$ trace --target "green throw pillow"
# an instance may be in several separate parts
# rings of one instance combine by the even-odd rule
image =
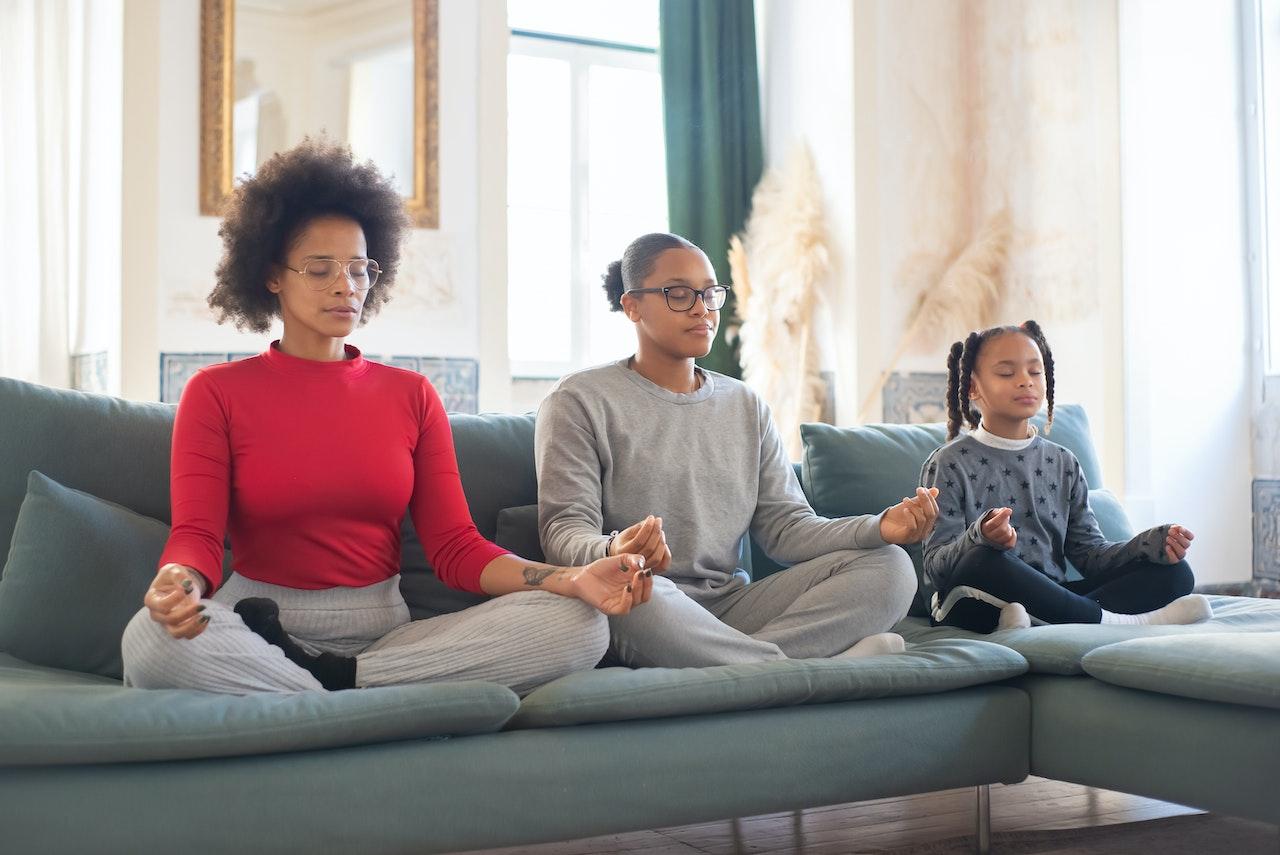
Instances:
[[[170,531],[166,524],[60,484],[37,471],[31,471],[0,584],[0,650],[33,664],[122,679],[121,637],[127,623],[138,610]]]
[[[497,529],[494,542],[501,547],[526,560],[546,563],[540,540],[538,521],[538,506],[534,504],[500,509],[497,518]]]

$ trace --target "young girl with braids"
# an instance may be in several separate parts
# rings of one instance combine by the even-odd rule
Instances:
[[[1163,525],[1144,532],[1125,542],[1106,541],[1088,504],[1088,484],[1073,453],[1041,436],[1029,421],[1047,400],[1046,437],[1051,431],[1054,402],[1054,361],[1039,324],[1030,320],[1020,326],[1002,326],[975,333],[952,345],[948,361],[948,442],[931,455],[920,472],[922,486],[938,488],[939,519],[924,545],[924,569],[937,591],[933,600],[933,621],[983,633],[1044,623],[1189,624],[1212,617],[1207,599],[1191,592],[1195,580],[1185,557],[1194,535],[1181,525]],[[1085,578],[1067,582],[1068,559]],[[960,436],[962,421],[970,429]]]

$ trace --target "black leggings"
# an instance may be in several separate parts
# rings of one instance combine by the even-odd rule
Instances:
[[[1100,623],[1103,610],[1125,614],[1136,614],[1156,610],[1193,591],[1194,581],[1192,570],[1185,560],[1172,565],[1156,564],[1141,558],[1091,578],[1059,583],[1017,558],[1012,552],[980,546],[967,552],[953,572],[948,591],[939,594],[942,598],[954,588],[962,585],[983,591],[1004,602],[1022,604],[1032,618],[1051,624],[1070,623]],[[966,596],[954,604],[942,623],[981,633],[989,633],[996,628],[1000,611],[997,606]]]

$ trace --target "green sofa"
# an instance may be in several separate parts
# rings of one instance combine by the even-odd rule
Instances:
[[[520,698],[502,686],[473,682],[278,696],[224,697],[195,692],[128,690],[120,685],[117,638],[151,575],[168,519],[168,454],[173,408],[62,391],[0,378],[0,545],[9,555],[0,580],[0,837],[7,852],[172,852],[174,831],[188,836],[193,852],[441,852],[546,841],[1023,779],[1030,772],[1158,795],[1275,822],[1280,816],[1265,795],[1277,782],[1277,703],[1263,704],[1244,678],[1227,695],[1212,686],[1213,668],[1193,687],[1176,678],[1177,692],[1153,687],[1136,662],[1179,653],[1139,648],[1166,639],[1145,636],[1092,649],[1075,671],[1047,670],[1036,661],[1064,662],[1017,638],[961,638],[909,619],[903,627],[913,642],[906,654],[863,661],[796,661],[702,669],[603,669],[571,675]],[[537,550],[531,416],[451,416],[463,483],[482,534],[525,554]],[[441,613],[475,601],[438,584],[406,525],[402,585],[415,617]],[[1171,751],[1155,746],[1164,731],[1205,751],[1196,774],[1181,771]],[[1226,629],[1280,631],[1280,609],[1257,608]],[[1150,708],[1134,734],[1119,725],[1120,711],[1141,703]],[[807,461],[802,470],[811,496],[822,494],[823,473]],[[1240,659],[1232,638],[1214,634],[1215,658]],[[1154,782],[1181,775],[1181,790],[1165,795]],[[1136,645],[1115,662],[1091,659]],[[755,556],[757,575],[777,570]],[[1252,739],[1253,750],[1242,756],[1234,745]],[[826,438],[857,443],[856,431]],[[918,429],[885,428],[889,438]],[[1100,742],[1082,753],[1081,738]]]
[[[1216,617],[1202,625],[1157,627],[1084,625],[1042,626],[981,636],[949,627],[930,627],[923,604],[929,592],[922,572],[921,587],[913,613],[896,628],[911,645],[949,639],[981,639],[1007,646],[1025,657],[1030,673],[1007,683],[1026,692],[1031,702],[1030,772],[1035,775],[1147,796],[1280,825],[1280,697],[1280,600],[1210,596]],[[946,437],[943,425],[877,425],[849,428],[805,424],[801,481],[816,511],[828,515],[872,512],[901,497],[917,480],[925,457]],[[1122,506],[1103,486],[1102,475],[1084,411],[1079,406],[1059,406],[1049,437],[1077,455],[1091,488],[1089,501],[1107,538],[1127,541],[1133,531]],[[919,547],[910,550],[920,570]]]

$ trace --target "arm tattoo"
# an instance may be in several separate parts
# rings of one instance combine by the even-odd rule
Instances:
[[[555,568],[549,567],[534,567],[530,566],[524,568],[523,574],[525,583],[531,586],[537,586],[541,585],[543,581],[555,572]]]

